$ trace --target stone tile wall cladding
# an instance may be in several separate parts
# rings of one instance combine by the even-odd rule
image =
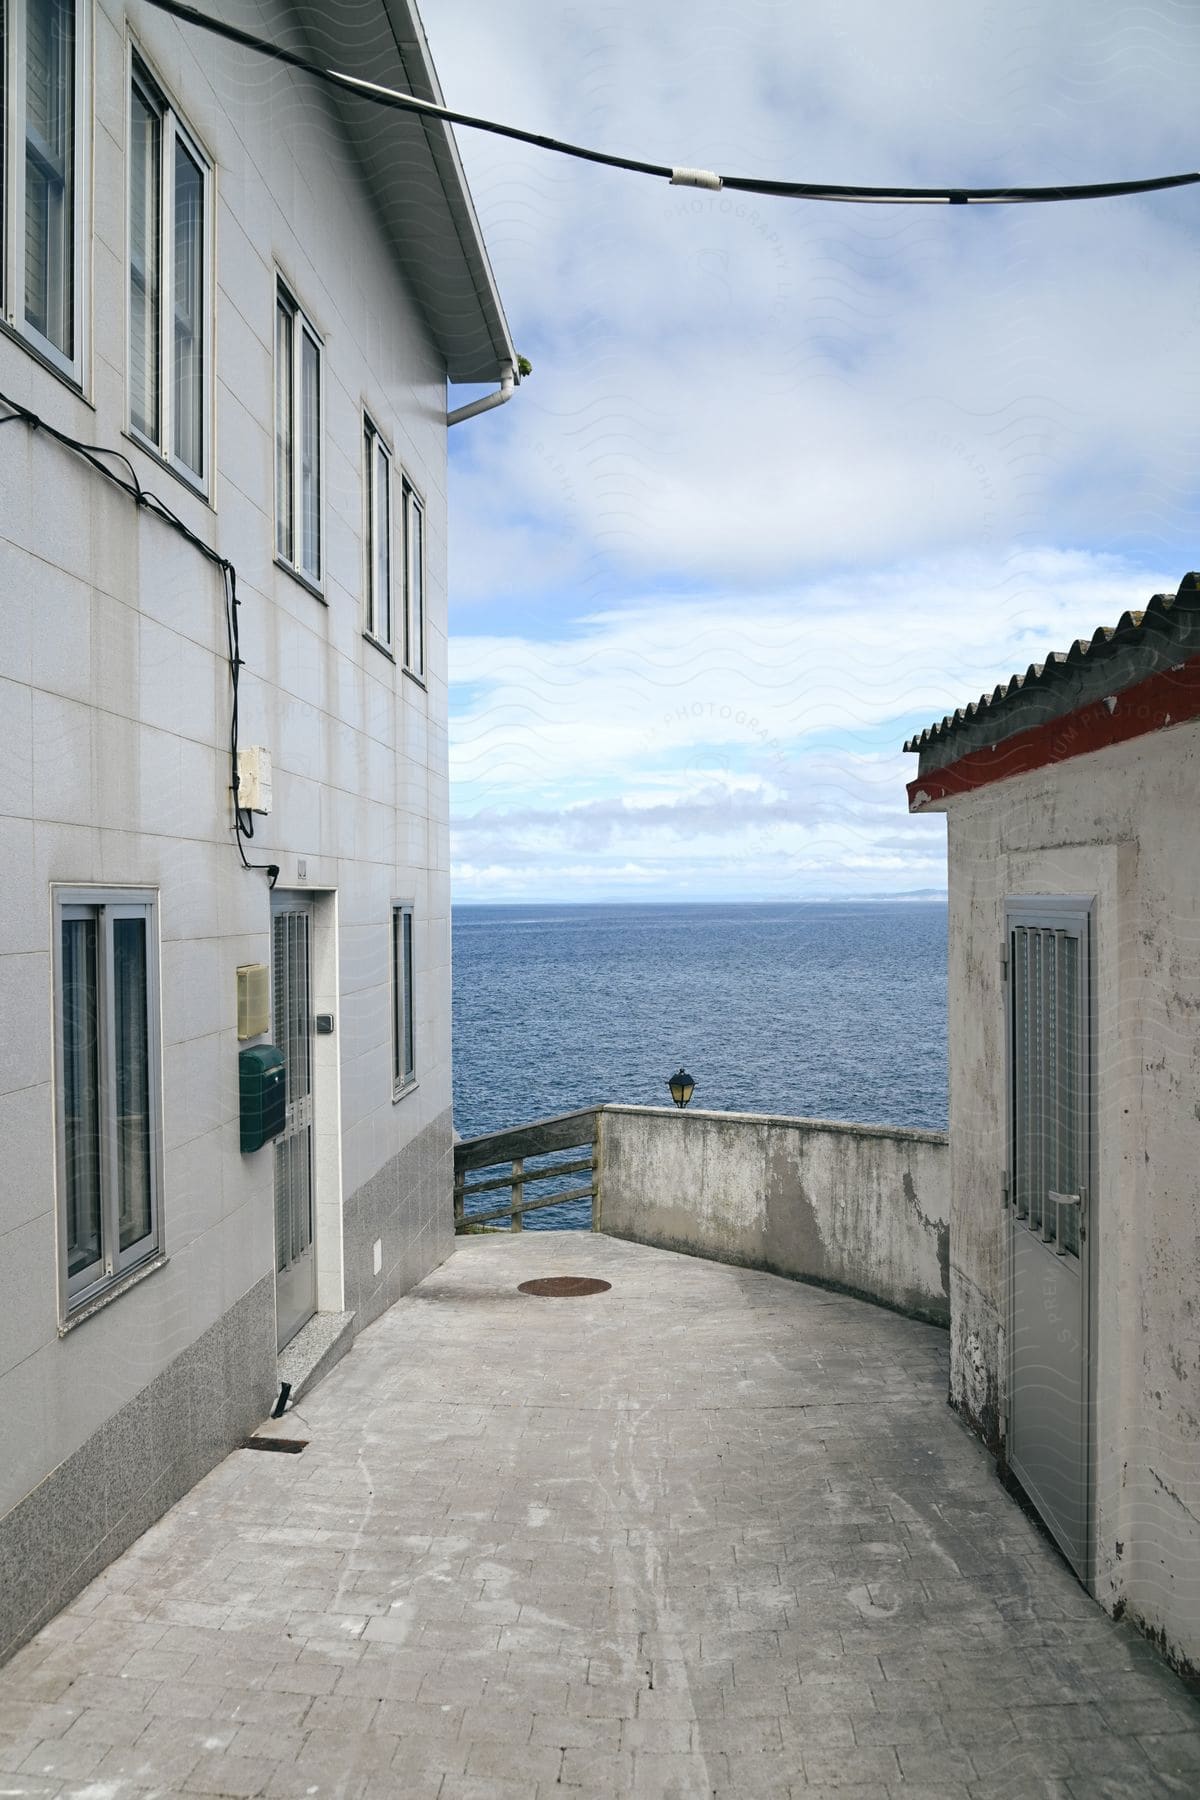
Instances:
[[[424,1127],[416,1137],[347,1200],[344,1212],[345,1306],[355,1314],[355,1331],[361,1331],[450,1254],[453,1247],[453,1128],[449,1108]],[[374,1269],[374,1244],[382,1243],[382,1268],[377,1275]]]
[[[144,1389],[112,1415],[103,1426],[0,1521],[0,1664],[49,1620],[258,1425],[268,1413],[276,1391],[275,1301],[273,1274],[260,1281]]]

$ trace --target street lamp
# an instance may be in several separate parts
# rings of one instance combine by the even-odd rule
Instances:
[[[681,1067],[667,1082],[674,1103],[681,1109],[687,1106],[693,1095],[695,1083],[692,1077]]]

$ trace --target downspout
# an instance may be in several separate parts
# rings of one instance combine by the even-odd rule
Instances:
[[[446,421],[448,428],[503,404],[511,398],[516,384],[515,370],[511,363],[502,365],[501,385],[497,390],[449,412]]]

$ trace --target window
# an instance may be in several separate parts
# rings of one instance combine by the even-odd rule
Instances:
[[[390,648],[392,637],[391,565],[391,459],[386,446],[369,418],[364,418],[364,521],[367,633],[382,646]]]
[[[148,895],[82,890],[56,893],[55,987],[61,1279],[68,1313],[157,1252],[160,1138],[157,1008],[157,952],[153,896]]]
[[[405,478],[402,485],[402,499],[404,546],[404,667],[423,681],[425,672],[425,580],[424,505],[409,481]]]
[[[395,903],[392,910],[392,997],[393,1051],[393,1095],[398,1096],[415,1082],[416,1077],[415,1060],[415,1032],[413,986],[413,906],[408,903]]]
[[[1090,1066],[1088,970],[1089,915],[1081,903],[1045,901],[1009,904],[1009,1077],[1010,1199],[1014,1218],[1063,1256],[1079,1258],[1081,1213],[1085,1205],[1090,1127]]]
[[[276,422],[276,551],[278,558],[318,586],[322,578],[322,533],[321,510],[322,350],[320,338],[281,282],[277,287],[275,338]]]
[[[129,379],[131,430],[174,465],[202,482],[206,479],[207,345],[204,321],[210,293],[210,166],[136,57],[131,73],[129,141]]]
[[[82,200],[88,188],[82,162],[86,136],[84,128],[84,38],[88,10],[72,0],[16,0],[7,10],[4,51],[7,59],[6,102],[3,131],[5,219],[8,223],[5,292],[8,316],[47,360],[77,381],[82,379],[81,270],[83,259]]]

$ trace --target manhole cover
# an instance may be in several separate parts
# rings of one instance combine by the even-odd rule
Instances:
[[[518,1291],[545,1297],[579,1297],[601,1293],[611,1288],[611,1283],[599,1279],[574,1276],[559,1276],[531,1280],[519,1284]]]

